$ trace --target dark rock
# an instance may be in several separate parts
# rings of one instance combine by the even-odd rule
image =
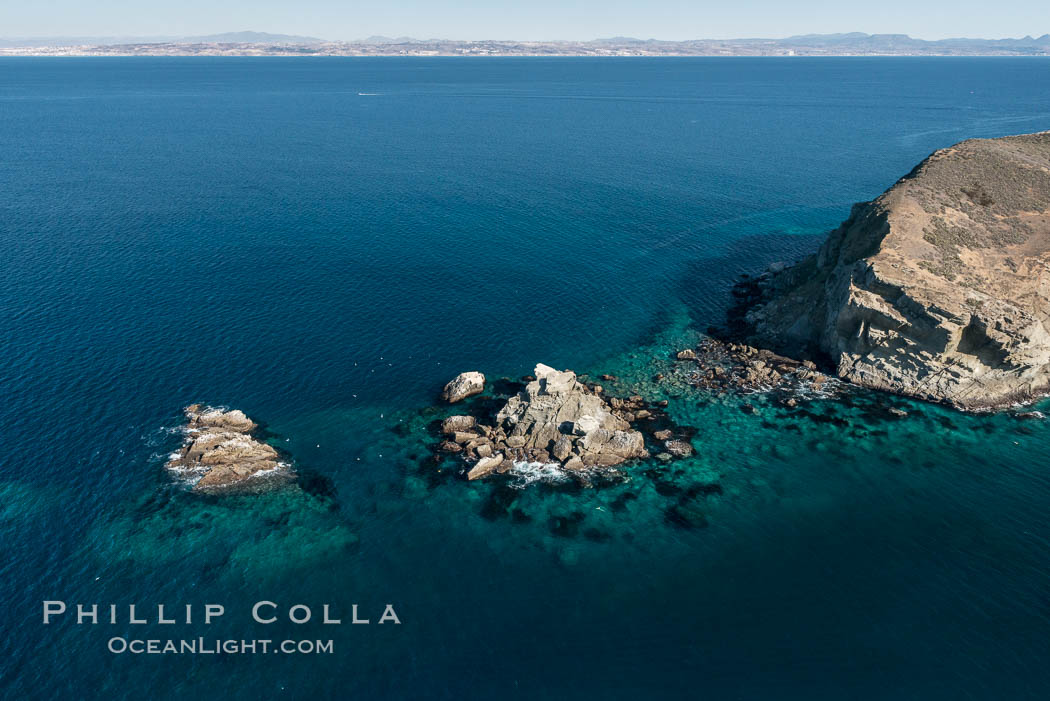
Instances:
[[[683,529],[690,530],[704,528],[708,526],[708,521],[706,516],[700,508],[693,504],[678,504],[670,508],[665,512],[666,520],[673,525]]]

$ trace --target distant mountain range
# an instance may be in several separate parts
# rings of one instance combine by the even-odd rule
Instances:
[[[1011,47],[1012,48],[1050,47],[1050,33],[1037,38],[1028,36],[1018,39],[1009,38],[997,39],[952,38],[932,41],[913,38],[904,34],[867,34],[854,32],[852,33],[798,35],[775,41],[785,45],[834,47],[856,47],[897,49],[910,48],[921,49],[934,47],[945,48],[965,48],[970,49]]]
[[[799,35],[785,38],[702,39],[681,41],[616,37],[584,41],[468,41],[376,36],[350,41],[333,41],[304,36],[244,31],[209,35],[178,37],[52,37],[21,39],[0,39],[0,51],[5,54],[128,54],[161,55],[205,54],[300,55],[697,55],[1050,55],[1050,34],[1034,37],[995,39],[954,38],[938,40],[916,39],[904,34],[880,34],[852,33]]]
[[[894,51],[913,49],[920,51],[932,49],[966,49],[971,50],[1013,48],[1017,49],[1034,48],[1050,49],[1050,34],[1045,34],[1037,38],[1032,37],[995,39],[969,38],[951,38],[939,40],[916,39],[904,34],[868,34],[860,32],[798,35],[778,39],[768,38],[745,38],[714,40],[702,39],[677,42],[653,39],[641,39],[629,37],[599,38],[590,43],[609,45],[711,44],[730,45],[769,44],[784,47],[843,49],[851,52],[860,49],[875,51],[881,50]]]

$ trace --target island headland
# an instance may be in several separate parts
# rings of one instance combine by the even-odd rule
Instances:
[[[737,302],[729,317],[729,335],[736,340],[797,358],[813,359],[835,370],[840,378],[857,385],[970,410],[993,409],[1036,400],[1050,391],[1050,131],[991,139],[971,139],[934,153],[879,197],[854,206],[849,218],[832,233],[817,253],[791,266],[776,264],[760,276],[746,278],[734,290]]]

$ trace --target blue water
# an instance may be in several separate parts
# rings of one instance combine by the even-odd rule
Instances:
[[[1008,416],[972,416],[858,392],[807,402],[795,413],[758,397],[758,417],[740,411],[739,402],[646,383],[673,351],[722,319],[735,275],[812,251],[855,202],[878,194],[934,149],[968,138],[1050,129],[1050,64],[1041,59],[237,59],[88,59],[0,60],[0,621],[0,695],[10,698],[435,698],[1042,699],[1050,692],[1049,426]],[[442,384],[462,369],[518,377],[538,362],[622,377],[612,390],[670,397],[675,420],[697,428],[698,457],[662,471],[638,465],[626,485],[599,489],[465,483],[429,461],[429,410]],[[266,424],[269,435],[322,488],[247,497],[199,498],[172,484],[161,463],[178,442],[179,409],[192,400],[234,406]],[[333,655],[135,656],[105,651],[112,636],[334,639]],[[40,624],[44,599],[143,606],[224,603],[228,614],[211,626]],[[247,611],[259,599],[342,608],[359,603],[371,626],[253,625]],[[703,513],[708,526],[683,530],[666,517],[675,504]],[[374,625],[385,603],[394,603],[402,625]],[[904,420],[885,411],[890,402],[911,412]]]

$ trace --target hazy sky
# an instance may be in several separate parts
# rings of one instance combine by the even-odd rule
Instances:
[[[756,37],[782,37],[794,34],[860,31],[872,33],[904,33],[927,39],[964,36],[994,38],[1050,33],[1050,4],[1045,0],[885,0],[858,2],[847,0],[479,0],[391,0],[368,2],[349,0],[0,0],[0,36],[192,35],[245,30],[308,35],[329,39],[354,39],[377,34],[423,38],[482,39],[586,39],[615,36],[670,39]]]

